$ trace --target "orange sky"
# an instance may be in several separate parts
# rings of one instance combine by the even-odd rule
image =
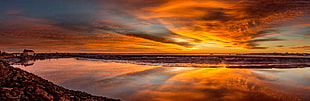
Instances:
[[[156,52],[165,53],[199,53],[216,52],[227,53],[260,52],[310,52],[310,1],[306,0],[202,0],[116,0],[95,0],[91,1],[83,0],[72,0],[66,1],[56,0],[52,1],[38,0],[23,1],[15,0],[11,0],[0,3],[0,47],[1,51],[18,52],[26,48],[33,49],[38,52],[133,52],[137,53],[142,52],[152,53]]]

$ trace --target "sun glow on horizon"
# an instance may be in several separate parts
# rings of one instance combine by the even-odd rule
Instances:
[[[21,1],[13,0],[11,1],[4,1],[1,5],[0,16],[0,50],[15,52],[25,48],[33,49],[42,52],[91,52],[136,53],[140,52],[145,53],[199,53],[214,52],[218,53],[259,52],[310,52],[309,27],[310,29],[310,1],[306,0],[293,1],[289,0],[230,0],[226,1],[220,0],[211,0],[207,1],[195,0],[150,0],[146,1],[138,0],[129,0],[108,1],[104,0],[84,1],[82,0],[61,2],[60,0],[50,1],[48,6],[44,7],[39,6],[48,4],[43,1]],[[22,4],[24,6],[12,6]]]

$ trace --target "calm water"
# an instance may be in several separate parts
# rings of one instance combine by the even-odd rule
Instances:
[[[140,65],[125,63],[108,62],[95,59],[84,59],[80,60],[73,58],[63,58],[61,59],[42,60],[36,61],[32,66],[25,67],[18,65],[13,65],[38,75],[61,86],[71,89],[83,91],[93,94],[117,98],[124,100],[135,101],[144,100],[151,101],[191,101],[189,100],[202,101],[222,101],[226,100],[243,101],[253,101],[258,100],[271,101],[281,101],[285,100],[290,101],[310,101],[310,68],[278,69],[239,69],[217,68],[203,68],[181,67],[168,67],[144,65]]]

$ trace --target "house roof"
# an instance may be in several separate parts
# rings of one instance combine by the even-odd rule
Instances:
[[[32,50],[26,50],[26,49],[22,52],[35,52]]]

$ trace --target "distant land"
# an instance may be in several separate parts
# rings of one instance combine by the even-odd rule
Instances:
[[[12,64],[17,63],[22,64],[20,63],[26,62],[30,60],[34,61],[39,59],[60,58],[76,58],[81,59],[85,58],[107,60],[117,62],[123,62],[139,64],[143,64],[156,65],[160,64],[162,66],[183,66],[202,67],[200,68],[208,67],[215,68],[219,67],[234,68],[291,68],[310,67],[310,53],[32,53],[23,53],[2,53],[3,60],[8,62]],[[173,63],[178,63],[176,64],[170,65]]]

